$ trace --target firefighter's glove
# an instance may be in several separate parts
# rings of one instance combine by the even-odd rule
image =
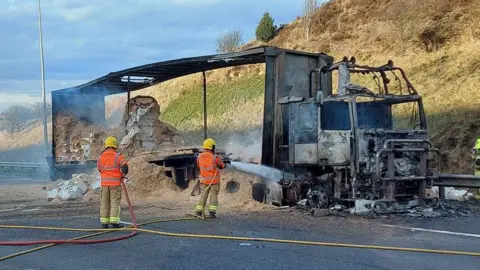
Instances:
[[[231,164],[231,160],[224,160],[224,163],[227,164]]]

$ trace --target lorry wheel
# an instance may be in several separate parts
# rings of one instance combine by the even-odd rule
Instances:
[[[266,184],[260,183],[256,183],[252,185],[252,198],[256,201],[263,203],[264,201],[265,194]]]

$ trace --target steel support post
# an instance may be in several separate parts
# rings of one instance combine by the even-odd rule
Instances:
[[[202,72],[203,76],[203,101],[204,119],[204,139],[207,139],[208,135],[207,128],[207,94],[206,79],[206,75],[205,71]]]
[[[420,180],[418,183],[419,201],[419,205],[423,207],[424,205],[425,207],[425,200],[426,194],[425,196],[426,188],[426,180]],[[427,175],[427,159],[428,151],[429,150],[425,149],[426,151],[421,153],[420,158],[420,176],[426,177]]]

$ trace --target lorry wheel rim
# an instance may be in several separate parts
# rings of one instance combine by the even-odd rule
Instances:
[[[226,189],[228,193],[234,193],[238,192],[240,188],[240,184],[235,180],[231,180],[227,182]]]
[[[324,208],[328,206],[328,201],[329,201],[327,193],[323,189],[319,189],[317,190],[311,191],[309,195],[308,196],[309,203],[312,207],[317,208]]]

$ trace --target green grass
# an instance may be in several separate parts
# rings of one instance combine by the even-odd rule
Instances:
[[[265,81],[264,76],[257,76],[241,78],[237,80],[224,84],[213,84],[207,85],[207,118],[217,118],[228,112],[236,107],[240,106],[246,102],[254,99],[263,96],[264,92],[264,85]],[[200,124],[203,123],[203,91],[201,86],[189,88],[182,91],[179,97],[171,101],[162,113],[161,120],[173,125],[182,130],[192,130],[192,123]]]

